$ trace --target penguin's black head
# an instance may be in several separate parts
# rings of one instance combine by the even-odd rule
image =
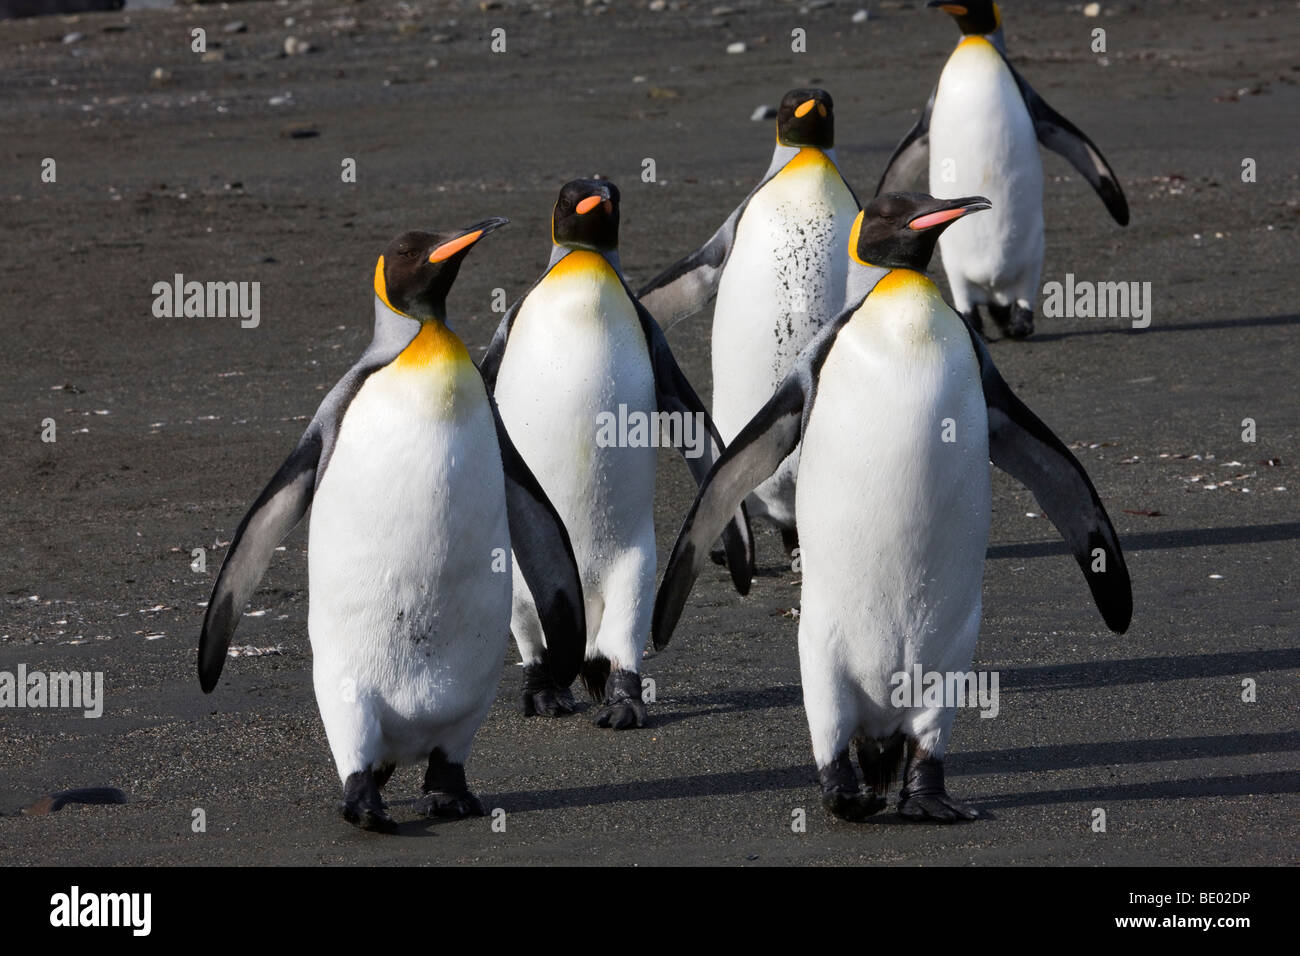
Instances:
[[[849,247],[850,255],[860,264],[888,268],[903,268],[922,272],[927,268],[940,234],[953,222],[969,213],[991,208],[988,200],[979,196],[956,199],[936,199],[924,193],[887,193],[876,197],[859,213],[852,230]]]
[[[603,179],[581,179],[571,181],[563,186],[553,211],[552,235],[554,244],[572,248],[599,251],[614,251],[618,246],[619,212],[620,194],[613,182]]]
[[[484,235],[508,223],[508,219],[495,217],[457,231],[434,233],[415,231],[405,232],[391,241],[377,263],[374,283],[376,294],[394,310],[417,319],[445,318],[445,301],[463,259],[474,244]]]
[[[929,0],[927,7],[940,9],[953,17],[964,35],[989,35],[998,30],[1001,24],[1000,10],[994,0]]]
[[[777,139],[783,145],[797,147],[815,147],[821,149],[831,149],[834,145],[834,117],[832,96],[822,89],[797,89],[787,92],[781,102],[777,116]]]

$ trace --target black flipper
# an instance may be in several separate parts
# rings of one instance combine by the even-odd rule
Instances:
[[[773,396],[728,446],[706,477],[680,531],[656,597],[652,628],[655,647],[660,650],[667,645],[695,580],[708,557],[710,546],[748,494],[775,471],[800,442],[806,406],[810,397],[798,369],[786,378]]]
[[[652,622],[652,634],[656,650],[667,646],[694,582],[709,553],[709,547],[748,494],[776,471],[785,458],[798,446],[815,398],[818,374],[839,333],[870,292],[869,288],[835,319],[822,328],[798,355],[795,365],[770,398],[726,448],[706,476],[679,533],[658,591]]]
[[[699,249],[676,262],[646,284],[637,295],[654,316],[669,326],[703,308],[716,293],[723,269],[734,240],[736,226],[748,198],[728,218],[712,237]]]
[[[578,674],[585,652],[587,635],[582,587],[570,538],[559,515],[511,440],[493,399],[489,398],[493,413],[504,472],[509,526],[513,553],[534,600],[546,640],[548,665],[559,687],[567,688]]]
[[[703,484],[713,462],[725,446],[703,403],[678,364],[657,321],[628,289],[628,293],[637,310],[646,339],[655,381],[657,406],[660,411],[699,416],[706,425],[714,447],[706,445],[703,454],[693,458],[687,455],[685,446],[680,450],[698,486]],[[755,568],[755,552],[748,515],[741,501],[733,509],[733,518],[720,530],[728,562],[728,569],[736,590],[743,595],[748,594]]]
[[[875,195],[887,192],[908,191],[928,166],[929,142],[929,127],[937,87],[932,92],[918,121],[899,143],[889,161],[878,185]]]
[[[1080,130],[1050,106],[1006,60],[1004,54],[1004,60],[1019,88],[1027,109],[1034,123],[1037,137],[1042,145],[1067,159],[1094,188],[1117,223],[1125,227],[1129,221],[1129,211],[1127,202],[1117,177],[1096,145]]]
[[[1084,468],[1055,434],[1016,397],[997,370],[980,336],[967,328],[979,362],[982,384],[988,411],[990,457],[993,464],[1026,485],[1068,545],[1081,568],[1097,606],[1108,627],[1117,634],[1126,632],[1132,616],[1131,582],[1116,532],[1098,495]],[[1104,572],[1093,572],[1093,550],[1099,548],[1104,551]]]
[[[200,685],[206,694],[215,688],[223,668],[231,638],[254,590],[269,565],[277,546],[308,510],[314,494],[322,447],[321,434],[314,421],[288,458],[253,504],[236,531],[215,583],[204,618],[198,657]]]

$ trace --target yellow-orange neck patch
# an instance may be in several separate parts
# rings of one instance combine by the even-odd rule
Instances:
[[[817,167],[823,167],[834,168],[834,165],[824,151],[815,147],[802,147],[799,151],[783,168],[780,172],[798,172]]]
[[[434,319],[423,322],[420,331],[392,363],[395,367],[407,370],[421,370],[448,363],[456,364],[470,361],[469,353],[460,338],[440,321]]]
[[[606,273],[613,274],[613,269],[602,255],[588,250],[573,250],[560,259],[550,271],[547,278],[566,278],[579,276],[600,277]]]
[[[989,51],[996,53],[996,48],[984,35],[965,35],[958,45],[958,49],[967,48],[973,50],[985,48]]]
[[[891,295],[925,293],[938,289],[929,278],[921,273],[910,269],[900,268],[891,269],[875,286],[869,295]]]

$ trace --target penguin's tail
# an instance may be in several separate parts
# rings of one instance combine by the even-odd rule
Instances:
[[[897,732],[887,739],[857,738],[856,743],[858,759],[866,784],[873,792],[883,795],[889,791],[898,778],[904,760],[906,739],[901,732]]]
[[[596,703],[601,703],[604,699],[606,686],[611,670],[610,660],[602,656],[595,656],[584,661],[580,670],[580,676],[583,684],[591,700]]]

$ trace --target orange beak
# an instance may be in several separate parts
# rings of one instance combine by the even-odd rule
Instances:
[[[602,202],[603,197],[596,195],[592,195],[580,201],[576,206],[576,212],[581,215],[585,214],[590,211]]]
[[[815,100],[811,99],[803,102],[795,109],[794,114],[796,118],[801,118],[809,113],[816,104]]]
[[[440,262],[445,260],[467,248],[484,235],[483,230],[478,230],[459,237],[441,245],[434,249],[429,258],[430,263]]]

